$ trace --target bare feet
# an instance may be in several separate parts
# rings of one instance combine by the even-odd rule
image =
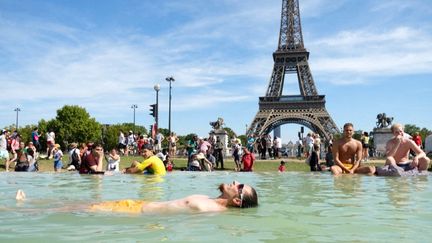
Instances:
[[[26,196],[23,190],[19,189],[16,194],[16,200],[19,201],[23,201],[26,197]]]

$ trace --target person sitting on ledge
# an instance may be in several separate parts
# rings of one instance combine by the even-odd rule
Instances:
[[[157,213],[199,212],[221,212],[231,208],[249,208],[258,206],[258,196],[256,190],[251,186],[234,181],[232,184],[220,184],[218,188],[221,193],[217,198],[211,198],[206,195],[191,195],[177,200],[156,202],[149,202],[141,200],[124,200],[110,201],[93,204],[89,206],[84,206],[84,209],[93,212],[103,212],[126,213],[136,214],[139,213],[148,213],[152,214]],[[16,201],[22,201],[26,199],[25,193],[20,188],[16,195]],[[76,207],[72,208],[71,207],[59,209],[61,211],[65,211],[76,210]]]
[[[386,160],[385,165],[390,165],[397,166],[402,168],[406,171],[411,170],[416,168],[420,171],[427,170],[430,160],[426,155],[422,149],[418,146],[416,144],[413,140],[409,139],[404,136],[403,126],[400,124],[394,124],[391,126],[391,130],[394,136],[394,137],[387,142],[386,147]],[[409,155],[411,149],[416,155],[409,161]]]
[[[343,137],[339,139],[334,143],[333,149],[334,163],[336,164],[331,167],[331,170],[334,175],[339,175],[343,173],[350,174],[358,173],[359,174],[374,174],[376,170],[374,166],[368,166],[360,167],[360,162],[362,158],[362,147],[361,142],[352,138],[354,133],[353,124],[349,123],[346,123],[343,128]]]
[[[149,144],[145,144],[142,148],[142,156],[144,157],[144,161],[140,163],[138,161],[134,161],[131,165],[131,166],[122,170],[123,173],[133,174],[136,173],[143,173],[144,170],[146,170],[148,174],[162,175],[166,175],[166,171],[164,163],[155,155],[154,154],[153,150],[153,146]]]

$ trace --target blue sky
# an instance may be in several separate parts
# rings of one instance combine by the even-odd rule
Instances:
[[[182,135],[194,132],[205,137],[210,129],[209,122],[223,116],[227,126],[242,135],[258,110],[258,97],[265,94],[273,66],[272,54],[277,48],[280,23],[281,0],[115,0],[100,1],[94,0],[32,0],[0,0],[0,84],[2,91],[0,98],[0,128],[15,123],[15,108],[20,107],[20,125],[35,124],[42,118],[47,120],[55,117],[56,110],[67,104],[83,106],[99,122],[108,124],[132,122],[133,116],[132,104],[137,104],[136,123],[148,127],[154,120],[149,114],[149,105],[155,102],[154,84],[160,83],[160,127],[168,128],[168,82],[164,81],[167,76],[174,76],[172,95],[172,130]],[[432,129],[431,95],[432,53],[432,3],[428,0],[381,0],[300,0],[303,35],[306,48],[311,52],[309,62],[318,92],[326,96],[326,107],[339,128],[346,122],[353,122],[357,130],[373,130],[377,114],[383,112],[394,117],[396,122],[414,124]],[[300,125],[291,124],[282,126],[283,142],[295,139]],[[283,90],[285,95],[300,94],[294,79],[289,79]]]

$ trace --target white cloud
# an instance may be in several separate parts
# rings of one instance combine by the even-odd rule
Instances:
[[[140,109],[148,110],[148,105],[154,102],[153,84],[161,83],[160,99],[167,100],[167,83],[164,77],[172,75],[176,78],[175,87],[175,111],[195,110],[202,107],[227,106],[234,102],[247,104],[254,111],[250,104],[256,105],[258,96],[264,96],[271,74],[273,65],[272,52],[276,49],[279,32],[281,1],[195,1],[189,0],[186,4],[174,1],[159,3],[148,2],[136,12],[153,11],[158,20],[164,22],[159,26],[148,26],[144,23],[125,27],[118,25],[113,29],[100,23],[93,23],[94,16],[84,16],[64,10],[74,23],[81,22],[80,27],[69,22],[58,22],[52,19],[21,15],[17,20],[0,16],[0,55],[8,57],[0,61],[0,82],[5,90],[19,90],[19,96],[14,92],[6,92],[0,98],[0,117],[10,113],[10,103],[23,107],[23,115],[39,120],[42,114],[47,118],[55,114],[55,110],[66,104],[77,104],[87,108],[89,112],[104,122],[113,122],[129,120],[130,104],[138,103]],[[365,22],[362,29],[348,29],[343,26],[334,26],[340,33],[322,37],[320,30],[312,29],[307,31],[317,33],[318,40],[308,40],[306,45],[311,51],[311,66],[314,77],[319,75],[321,80],[337,85],[369,84],[372,78],[417,73],[430,73],[432,52],[431,47],[432,39],[426,26],[416,28],[408,24],[397,27],[385,25],[379,26],[366,20],[358,20]],[[306,0],[300,2],[302,18],[331,17],[332,12],[349,5],[352,1],[340,0]],[[167,103],[162,101],[161,110],[167,111]],[[135,16],[128,12],[129,19]],[[378,6],[374,11],[381,11]]]
[[[404,75],[424,73],[432,73],[430,67],[432,63],[432,36],[426,31],[419,29],[414,29],[410,27],[403,26],[385,31],[378,31],[374,32],[369,29],[365,29],[353,31],[343,31],[331,38],[325,38],[312,42],[312,49],[319,50],[319,56],[312,60],[314,71],[329,74],[344,74],[344,76],[355,76],[359,78],[352,79],[352,84],[363,83],[367,83],[367,77],[374,76],[387,76]],[[334,79],[333,83],[343,84],[345,85],[351,82],[346,80],[339,82]]]

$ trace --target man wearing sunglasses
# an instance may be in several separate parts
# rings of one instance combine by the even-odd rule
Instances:
[[[241,184],[235,181],[230,184],[220,184],[218,188],[221,193],[219,197],[215,198],[211,198],[205,195],[193,195],[180,199],[162,202],[148,202],[140,200],[127,200],[111,201],[94,204],[90,207],[90,211],[103,211],[123,213],[169,213],[195,211],[196,212],[221,212],[226,210],[229,208],[243,208],[258,207],[258,197],[254,188],[245,184]]]
[[[94,212],[97,211],[133,214],[142,213],[147,213],[151,214],[164,213],[197,212],[220,212],[225,211],[230,208],[249,208],[258,206],[258,197],[254,188],[245,184],[241,184],[235,181],[230,184],[220,184],[218,188],[221,193],[217,198],[211,198],[205,195],[193,195],[183,198],[170,201],[154,202],[149,202],[141,200],[123,200],[102,202],[88,206],[84,206],[80,209]],[[19,201],[27,199],[24,191],[18,189],[15,199]],[[58,211],[71,211],[70,207],[58,209]],[[77,210],[75,205],[73,210]]]

